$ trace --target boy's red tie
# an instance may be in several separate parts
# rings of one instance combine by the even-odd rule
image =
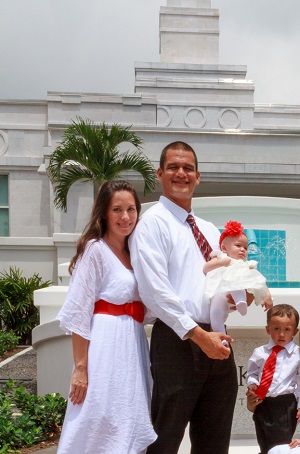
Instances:
[[[264,399],[266,396],[271,385],[275,369],[277,356],[278,352],[285,348],[277,345],[272,348],[272,352],[267,359],[264,366],[261,380],[260,384],[256,390],[255,393],[260,399]]]

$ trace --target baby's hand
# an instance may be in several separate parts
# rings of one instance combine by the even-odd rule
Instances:
[[[270,293],[268,292],[266,296],[261,305],[262,305],[262,308],[263,306],[265,311],[266,311],[271,308],[273,307],[273,298],[272,298]]]
[[[266,311],[272,307],[273,307],[273,303],[272,301],[270,302],[266,302],[264,301],[261,305],[264,309],[264,311]]]
[[[220,266],[222,266],[227,267],[231,265],[231,261],[230,257],[223,257],[219,259]]]
[[[273,299],[271,298],[267,298],[263,301],[262,306],[262,307],[266,308],[265,309],[266,312],[267,310],[273,307]]]

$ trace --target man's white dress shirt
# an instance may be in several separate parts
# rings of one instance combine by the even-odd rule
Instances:
[[[160,319],[173,329],[183,339],[188,331],[195,327],[197,322],[210,323],[209,306],[207,302],[203,301],[203,293],[205,277],[203,273],[204,259],[194,238],[192,230],[186,220],[189,213],[162,195],[159,202],[146,211],[137,225],[129,241],[131,261],[138,284],[139,292],[143,302],[155,317]],[[219,248],[220,231],[211,223],[195,217],[196,223],[214,250]]]

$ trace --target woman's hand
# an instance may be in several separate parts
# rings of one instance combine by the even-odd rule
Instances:
[[[230,304],[230,311],[235,311],[236,309],[236,305],[234,300],[233,299],[231,293],[227,294],[226,293],[227,303]],[[246,298],[247,306],[250,306],[252,303],[254,299],[254,295],[246,291]]]
[[[84,400],[86,396],[88,385],[88,351],[89,341],[86,339],[75,333],[72,333],[73,354],[75,367],[72,376],[71,386],[71,390],[69,394],[69,398],[73,404],[81,404]]]
[[[88,384],[88,378],[87,371],[86,367],[75,367],[74,371],[72,375],[71,390],[69,394],[69,397],[71,401],[74,405],[76,404],[80,404],[85,400]]]

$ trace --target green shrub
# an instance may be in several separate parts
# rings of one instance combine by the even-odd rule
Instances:
[[[30,446],[41,441],[47,440],[51,434],[56,433],[62,425],[66,407],[66,401],[59,393],[47,394],[43,397],[25,393],[24,387],[17,388],[14,381],[10,380],[0,392],[0,453],[10,453],[17,452],[21,447]]]
[[[19,343],[19,337],[15,335],[12,331],[4,332],[0,331],[0,356],[7,351],[12,349],[16,347]]]
[[[43,282],[42,278],[36,272],[32,277],[26,278],[22,276],[22,271],[15,267],[10,267],[9,272],[5,271],[0,274],[0,322],[3,331],[13,331],[15,335],[19,337],[22,345],[31,344],[31,332],[33,328],[39,324],[39,310],[34,306],[33,299],[33,294],[34,290],[47,287],[51,285],[50,281]]]

